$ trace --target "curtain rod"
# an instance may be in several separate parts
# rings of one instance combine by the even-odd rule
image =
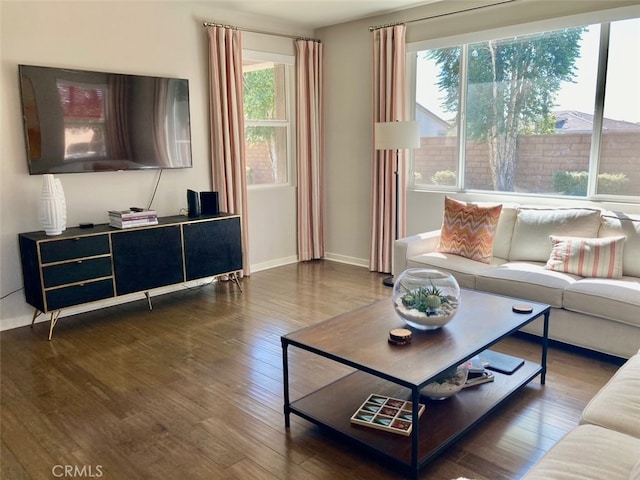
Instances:
[[[223,24],[206,21],[203,21],[203,26],[206,27],[214,26],[217,27],[230,28],[236,30],[252,33],[261,34],[284,37],[289,38],[296,40],[301,40],[312,41],[320,43],[322,42],[318,39],[317,39],[295,35],[284,34],[254,29],[240,27],[232,25]]]
[[[385,28],[397,25],[414,23],[432,19],[444,17],[456,14],[468,12],[499,5],[509,3],[516,1],[517,0],[503,0],[485,5],[470,7],[465,9],[434,15],[411,20],[403,21],[387,24],[375,26],[370,26],[368,31],[374,31],[383,28]]]

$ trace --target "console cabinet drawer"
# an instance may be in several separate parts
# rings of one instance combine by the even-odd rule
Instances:
[[[52,241],[41,242],[40,247],[41,260],[43,264],[99,255],[110,253],[109,235],[104,235],[77,237]]]
[[[49,311],[99,300],[111,298],[114,296],[113,282],[112,279],[105,279],[71,286],[58,288],[46,291],[46,306]]]
[[[43,281],[45,288],[48,288],[61,285],[80,282],[101,277],[110,277],[112,274],[112,269],[111,256],[80,260],[52,265],[43,267]]]

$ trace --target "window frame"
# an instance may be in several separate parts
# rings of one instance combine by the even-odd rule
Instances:
[[[408,189],[414,191],[469,193],[510,196],[529,196],[541,198],[553,198],[618,202],[640,203],[640,196],[603,194],[596,193],[599,169],[606,82],[610,26],[612,22],[640,18],[640,6],[632,6],[598,12],[594,12],[480,31],[446,37],[411,42],[406,45],[408,108],[411,118],[416,118],[416,90],[417,60],[418,52],[456,46],[462,49],[463,60],[460,75],[459,106],[461,110],[461,120],[457,126],[457,177],[455,186],[437,185],[416,182],[415,175],[414,152],[410,150]],[[465,189],[465,141],[467,78],[467,57],[468,45],[493,39],[510,38],[542,32],[582,26],[593,24],[600,24],[600,53],[598,58],[593,129],[591,139],[591,149],[588,163],[589,175],[586,196],[562,196],[546,193],[509,192],[492,190]]]
[[[244,59],[255,61],[271,62],[277,64],[281,64],[285,65],[285,109],[288,119],[284,120],[244,120],[245,127],[285,127],[286,135],[286,167],[287,181],[278,183],[247,184],[247,188],[252,190],[282,188],[283,187],[290,187],[295,185],[294,178],[295,173],[293,160],[296,147],[295,130],[295,56],[291,55],[247,49],[243,49],[242,54]]]

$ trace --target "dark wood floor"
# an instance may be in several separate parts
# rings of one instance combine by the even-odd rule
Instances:
[[[382,276],[358,267],[323,261],[279,267],[244,278],[242,294],[232,282],[220,282],[153,298],[153,311],[149,311],[145,300],[60,319],[51,342],[47,342],[48,325],[42,323],[1,333],[1,479],[54,479],[66,470],[75,478],[132,479],[400,479],[403,474],[293,415],[290,431],[284,429],[281,348],[281,335],[390,295],[391,290],[381,284]],[[483,479],[517,479],[563,435],[577,424],[582,408],[618,367],[616,362],[551,347],[547,383],[543,388],[536,380],[421,472],[421,478],[438,480],[465,477]],[[292,397],[320,386],[342,373],[341,367],[311,357],[291,370]],[[500,344],[503,351],[534,359],[539,358],[539,346],[529,338],[514,338]]]

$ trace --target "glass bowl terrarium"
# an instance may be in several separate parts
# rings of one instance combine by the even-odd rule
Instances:
[[[429,330],[439,328],[443,326],[452,319],[456,312],[460,301],[460,289],[458,283],[452,275],[437,270],[422,268],[412,268],[404,271],[399,275],[394,284],[392,299],[395,311],[408,325],[421,330]]]
[[[421,389],[421,394],[424,395],[433,400],[443,400],[454,395],[463,389],[467,380],[468,374],[468,369],[464,366],[457,367],[453,367],[445,371],[438,376],[430,383]]]

